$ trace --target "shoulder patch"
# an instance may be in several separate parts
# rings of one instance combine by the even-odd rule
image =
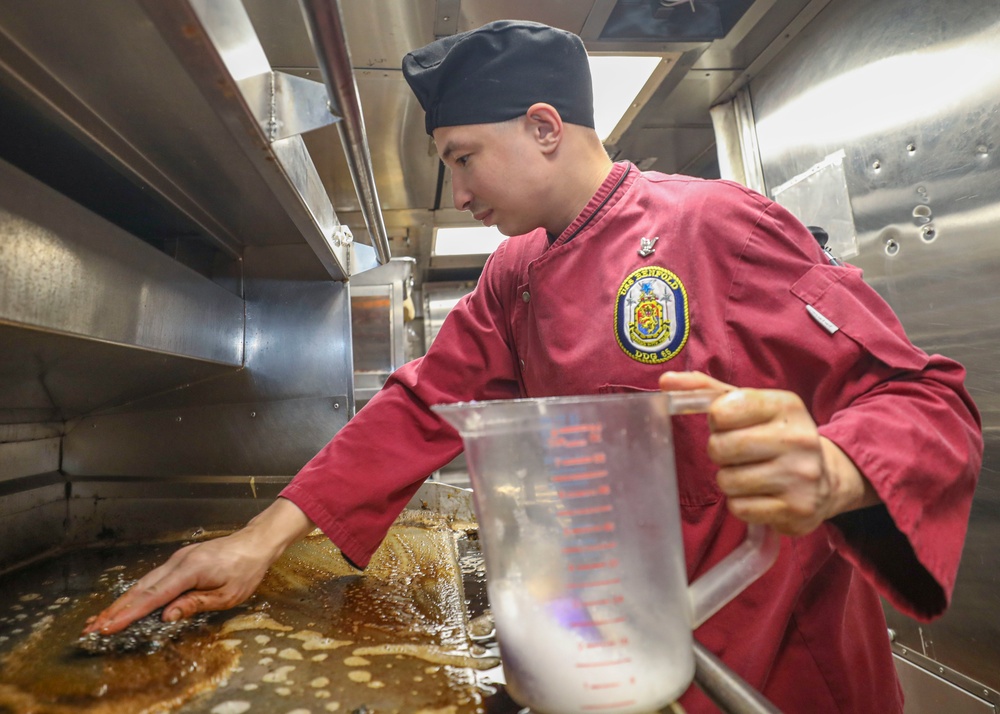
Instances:
[[[618,290],[614,316],[616,336],[619,345],[632,359],[649,364],[661,364],[676,356],[686,343],[689,333],[689,315],[686,291],[680,279],[673,272],[657,266],[649,266],[635,271],[626,278]]]

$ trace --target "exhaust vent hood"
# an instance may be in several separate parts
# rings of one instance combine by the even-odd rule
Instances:
[[[618,0],[611,12],[599,39],[615,41],[698,42],[708,42],[725,37],[753,4],[755,0]]]

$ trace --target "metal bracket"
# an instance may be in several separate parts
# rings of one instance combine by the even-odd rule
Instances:
[[[353,234],[351,230],[348,226],[342,224],[334,230],[332,238],[335,245],[339,247],[353,243]]]
[[[337,122],[341,118],[332,113],[325,85],[321,82],[278,71],[270,71],[265,74],[257,75],[240,80],[238,85],[263,132],[270,143],[309,132]]]
[[[437,38],[454,35],[458,32],[458,24],[461,0],[437,0],[435,9],[434,20],[434,34]]]

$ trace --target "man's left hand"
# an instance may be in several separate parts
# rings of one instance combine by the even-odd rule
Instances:
[[[727,498],[729,510],[737,517],[749,523],[766,524],[785,535],[805,535],[839,513],[878,503],[874,490],[850,459],[835,444],[819,434],[817,426],[800,398],[790,391],[763,389],[739,389],[699,372],[668,372],[660,377],[660,388],[665,391],[685,391],[695,389],[712,389],[724,392],[708,409],[708,419],[711,432],[708,447],[709,458],[720,467],[717,477],[718,485]]]

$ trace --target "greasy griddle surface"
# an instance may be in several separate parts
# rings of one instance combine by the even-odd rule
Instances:
[[[110,603],[117,578],[133,579],[167,558],[180,542],[76,551],[12,573],[0,578],[0,712],[51,714],[82,712],[106,714],[165,711],[237,714],[244,712],[395,712],[449,714],[484,711],[474,671],[492,663],[471,655],[454,530],[433,514],[406,512],[397,522],[363,575],[349,566],[325,537],[313,535],[289,549],[270,571],[258,591],[243,607],[213,615],[203,629],[188,633],[153,654],[135,653],[93,656],[80,652],[74,643],[87,617]]]

